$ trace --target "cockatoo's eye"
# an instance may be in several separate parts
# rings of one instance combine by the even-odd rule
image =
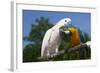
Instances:
[[[64,21],[67,22],[67,20]]]

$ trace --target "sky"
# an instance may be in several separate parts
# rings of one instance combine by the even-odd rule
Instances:
[[[29,35],[29,33],[31,29],[31,24],[32,26],[33,22],[34,24],[36,19],[41,17],[42,16],[46,18],[49,18],[50,21],[48,22],[55,24],[60,20],[63,18],[65,18],[67,17],[71,18],[72,21],[72,25],[79,28],[83,31],[89,34],[90,37],[91,33],[91,13],[87,13],[77,12],[62,12],[48,11],[43,11],[29,10],[23,10],[23,35],[24,37]]]

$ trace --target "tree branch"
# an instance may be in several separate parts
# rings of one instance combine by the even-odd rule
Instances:
[[[57,53],[54,54],[50,56],[43,58],[45,57],[38,57],[38,60],[48,60],[53,58],[59,55],[63,54],[67,52],[68,53],[75,51],[81,50],[87,48],[88,46],[84,43],[82,43],[74,47],[67,49],[62,50]]]

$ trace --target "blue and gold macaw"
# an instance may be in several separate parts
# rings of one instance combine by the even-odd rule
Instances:
[[[70,42],[72,47],[73,47],[80,44],[81,40],[80,42],[80,37],[78,29],[73,27],[71,27],[67,29],[70,31],[71,34],[70,37]]]
[[[78,29],[78,28],[72,25],[69,26],[66,28],[66,27],[61,28],[63,29],[63,34],[61,36],[65,36],[65,37],[62,37],[62,39],[66,40],[64,38],[69,39],[69,40],[66,41],[69,41],[70,42],[71,47],[73,47],[79,45],[80,43],[86,43],[86,42],[84,42],[84,36],[82,31]],[[69,34],[68,33],[65,33],[66,31],[68,32],[69,31]],[[88,44],[90,46],[90,44]],[[63,35],[64,34],[64,35]],[[67,36],[66,35],[67,35]]]

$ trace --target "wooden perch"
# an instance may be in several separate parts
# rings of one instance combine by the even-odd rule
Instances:
[[[47,60],[52,59],[52,58],[65,53],[67,52],[68,53],[75,51],[81,50],[87,48],[85,47],[89,47],[84,43],[82,43],[74,47],[67,49],[62,50],[57,53],[54,54],[45,58],[43,57],[38,57],[39,60]]]
[[[68,49],[67,51],[70,52],[75,51],[86,48],[88,46],[86,44],[82,43],[81,44],[74,47]]]

